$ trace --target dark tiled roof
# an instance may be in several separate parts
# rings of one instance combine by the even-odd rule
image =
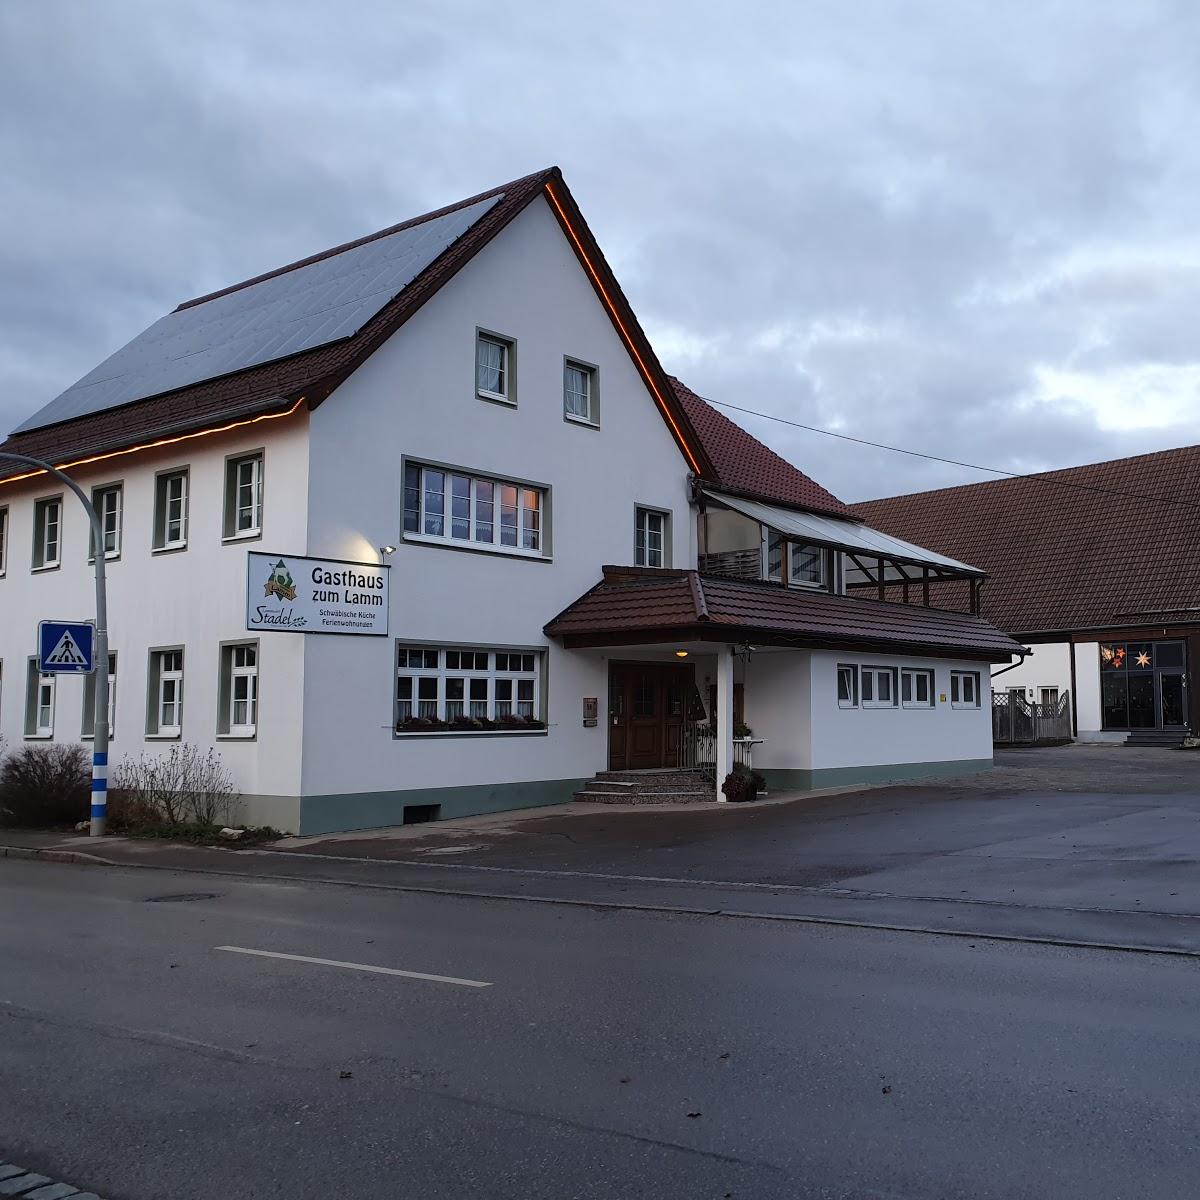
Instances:
[[[724,415],[676,378],[672,377],[671,382],[714,468],[714,482],[732,492],[815,512],[854,519],[854,514],[848,506]]]
[[[554,208],[564,214],[599,275],[597,290],[612,300],[616,313],[614,323],[639,362],[652,392],[658,394],[677,441],[706,477],[711,473],[703,447],[557,168],[549,168],[448,206],[180,306],[189,307],[500,194],[504,197],[360,330],[348,338],[291,357],[59,424],[12,435],[0,448],[66,465],[93,454],[140,445],[151,439],[206,428],[251,415],[285,411],[302,397],[310,408],[320,403],[538,195],[553,193]],[[26,471],[22,466],[0,463],[0,480]]]
[[[797,590],[773,584],[702,575],[694,571],[604,567],[604,579],[546,625],[546,634],[577,644],[627,639],[632,642],[687,636],[717,641],[745,637],[809,646],[858,647],[899,653],[928,651],[1004,662],[1021,647],[983,619],[956,612]]]
[[[982,614],[996,625],[1016,635],[1200,621],[1200,445],[1018,478],[1005,479],[855,504],[856,513],[874,527],[980,566],[990,577],[982,592]],[[937,585],[937,603],[962,603],[950,598],[952,585]]]
[[[229,420],[248,412],[283,411],[302,395],[312,407],[319,403],[545,187],[556,171],[549,168],[442,209],[268,273],[276,275],[503,192],[503,198],[354,336],[281,360],[52,426],[12,435],[0,448],[64,464],[109,449],[125,447],[186,429],[200,429]],[[268,276],[263,275],[179,306],[186,307],[252,284]],[[24,467],[0,463],[0,479],[25,471]]]

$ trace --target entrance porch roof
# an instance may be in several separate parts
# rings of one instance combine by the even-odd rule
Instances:
[[[702,575],[698,571],[606,566],[601,581],[545,625],[545,633],[571,647],[697,641],[729,643],[744,641],[799,647],[869,650],[1006,662],[1024,647],[980,617],[956,612],[790,588],[778,584]]]

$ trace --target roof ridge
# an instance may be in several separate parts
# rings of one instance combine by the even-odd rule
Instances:
[[[463,209],[518,188],[526,187],[536,181],[542,182],[562,175],[557,166],[552,166],[489,189],[476,195],[408,219],[370,234],[343,243],[242,281],[180,303],[173,312],[183,311],[335,256],[344,252]]]
[[[850,506],[856,509],[862,506],[906,499],[982,489],[1025,481],[1037,481],[1056,476],[1151,459],[1192,451],[1200,451],[1200,443],[1144,452],[1144,453],[1022,474],[1014,473],[1002,477],[929,489],[853,501]]]

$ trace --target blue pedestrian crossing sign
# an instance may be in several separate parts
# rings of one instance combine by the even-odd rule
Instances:
[[[38,630],[38,670],[44,673],[65,673],[88,674],[94,671],[94,625],[90,622],[73,622],[41,621]]]

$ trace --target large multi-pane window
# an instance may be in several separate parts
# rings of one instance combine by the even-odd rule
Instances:
[[[166,737],[180,737],[182,728],[182,716],[184,673],[184,650],[180,647],[152,651],[150,658],[147,734],[151,736]]]
[[[92,495],[92,502],[100,521],[103,540],[103,551],[106,559],[114,559],[120,556],[122,525],[123,493],[121,484],[114,484],[94,489]],[[94,533],[89,541],[89,558],[94,559],[96,550]]]
[[[6,574],[7,566],[8,524],[8,509],[0,506],[0,578]]]
[[[477,394],[486,399],[512,403],[516,403],[514,361],[515,357],[514,344],[509,340],[495,335],[479,332],[477,336],[476,357],[476,382]]]
[[[62,521],[62,497],[53,497],[39,500],[35,503],[34,514],[33,570],[53,569],[59,566],[61,559]]]
[[[637,566],[664,567],[669,565],[669,514],[661,511],[638,507],[636,513],[635,555]]]
[[[598,423],[598,411],[596,393],[596,369],[589,365],[567,359],[564,364],[564,415],[569,420],[594,425]]]
[[[183,549],[187,543],[188,505],[188,473],[185,469],[158,475],[156,483],[153,548],[157,550]]]
[[[85,738],[94,738],[96,714],[94,676],[84,676],[82,728],[81,735]],[[117,653],[110,653],[108,659],[108,726],[110,739],[115,735],[115,726],[117,667]]]
[[[224,736],[249,738],[255,736],[257,728],[258,700],[258,643],[250,642],[225,645],[221,649],[220,672],[220,690],[218,732]]]
[[[262,526],[263,482],[263,456],[260,451],[252,454],[230,459],[226,466],[224,537],[228,539],[252,538],[260,535]]]
[[[407,462],[404,469],[404,533],[480,548],[544,556],[547,550],[544,523],[546,491],[540,487]]]
[[[28,663],[25,724],[24,732],[27,738],[51,739],[54,733],[56,675],[40,673],[36,659],[31,658]]]
[[[395,728],[400,733],[451,731],[472,732],[539,729],[544,728],[540,704],[542,652],[538,651],[425,646],[401,644],[397,648],[397,665],[395,703]]]

